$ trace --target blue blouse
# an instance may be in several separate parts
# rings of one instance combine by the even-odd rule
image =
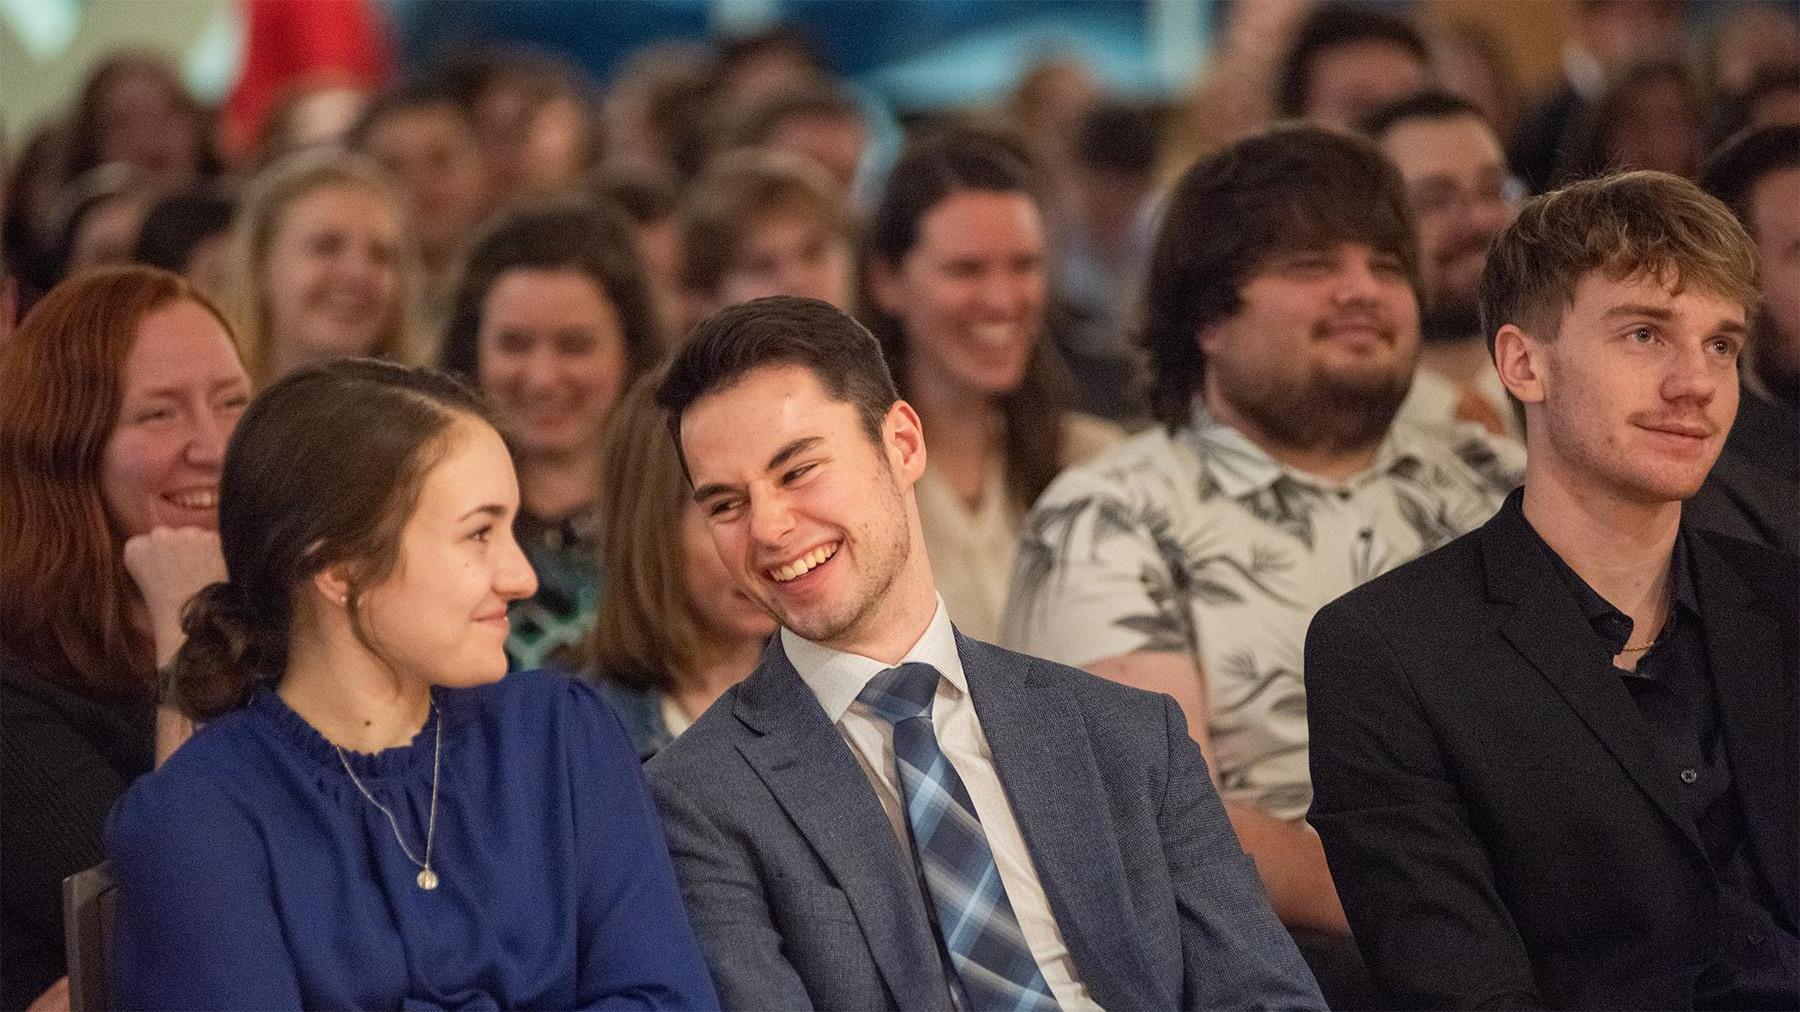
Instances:
[[[161,768],[134,783],[112,814],[105,844],[120,891],[115,940],[120,1005],[129,1008],[717,1008],[717,1000],[682,904],[660,826],[631,743],[591,687],[561,676],[527,671],[475,689],[436,689],[434,715],[411,744],[372,755],[345,753],[367,790],[392,811],[414,854],[423,855],[432,785],[436,724],[443,722],[438,808],[431,863],[441,884],[425,892],[388,819],[357,791],[333,746],[270,690],[203,729]]]

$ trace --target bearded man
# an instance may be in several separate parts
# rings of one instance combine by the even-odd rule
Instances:
[[[1283,126],[1246,138],[1193,167],[1176,186],[1152,253],[1142,305],[1158,426],[1057,479],[1025,522],[1003,632],[1006,645],[1177,698],[1208,762],[1239,838],[1255,862],[1279,917],[1300,942],[1332,1008],[1355,1007],[1371,1000],[1316,833],[1303,821],[1311,798],[1302,656],[1305,631],[1315,611],[1336,596],[1487,521],[1516,483],[1523,467],[1517,451],[1472,425],[1451,431],[1394,423],[1412,379],[1419,349],[1419,253],[1403,182],[1394,167],[1365,139],[1311,126]]]

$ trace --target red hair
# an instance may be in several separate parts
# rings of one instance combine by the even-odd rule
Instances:
[[[122,394],[122,374],[143,317],[176,302],[197,302],[234,332],[215,306],[180,276],[154,268],[135,266],[82,272],[47,293],[0,348],[0,473],[0,545],[0,657],[29,671],[93,695],[145,696],[154,682],[153,644],[131,619],[138,593],[124,567],[121,540],[105,509],[100,482],[103,451],[115,427]]]

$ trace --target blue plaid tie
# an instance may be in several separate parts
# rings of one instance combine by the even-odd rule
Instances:
[[[1051,1012],[1058,1007],[1019,927],[971,799],[956,771],[940,749],[929,712],[941,673],[926,663],[907,663],[875,676],[857,698],[878,716],[893,725],[896,762],[916,864],[935,910],[940,942],[949,956],[962,989],[951,989],[961,1009]]]

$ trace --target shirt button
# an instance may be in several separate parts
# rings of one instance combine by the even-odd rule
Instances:
[[[1693,784],[1698,780],[1699,776],[1695,769],[1688,768],[1680,771],[1680,779],[1687,784]]]

